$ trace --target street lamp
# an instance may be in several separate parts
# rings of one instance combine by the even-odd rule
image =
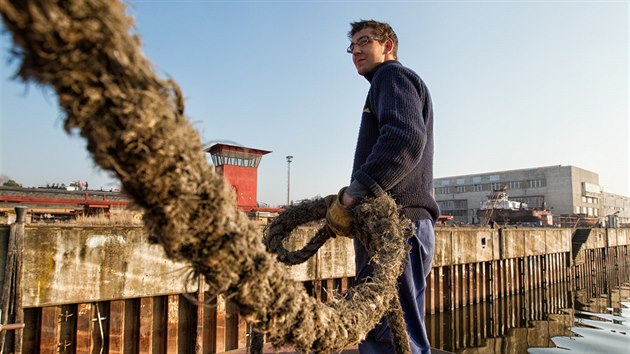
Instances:
[[[287,206],[291,205],[290,204],[290,163],[292,162],[293,156],[289,155],[287,156],[286,157],[288,170],[287,175]]]

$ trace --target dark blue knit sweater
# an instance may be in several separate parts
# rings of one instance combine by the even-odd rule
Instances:
[[[429,92],[425,84],[415,72],[405,67],[397,61],[387,61],[377,67],[375,71],[364,76],[371,84],[363,112],[355,153],[352,177],[348,193],[354,197],[369,194],[379,196],[385,192],[389,193],[402,208],[403,214],[412,220],[431,219],[435,222],[439,215],[439,208],[433,196],[433,110]]]

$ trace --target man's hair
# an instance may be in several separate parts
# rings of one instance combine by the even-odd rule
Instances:
[[[392,53],[397,60],[398,40],[397,35],[389,24],[372,20],[362,20],[360,21],[351,23],[351,29],[348,33],[348,37],[351,41],[354,34],[366,28],[372,29],[377,40],[382,43],[389,39],[393,41]]]

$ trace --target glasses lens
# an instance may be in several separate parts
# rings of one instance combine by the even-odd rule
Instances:
[[[357,41],[357,45],[362,46],[366,45],[369,41],[371,38],[372,37],[364,36]]]
[[[360,38],[359,38],[356,43],[351,43],[347,49],[348,54],[349,53],[352,53],[354,49],[355,45],[362,47],[368,43],[371,40],[375,39],[375,37],[369,36],[364,36]]]

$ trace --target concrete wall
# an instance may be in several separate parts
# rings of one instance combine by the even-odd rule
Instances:
[[[23,277],[24,296],[23,303],[24,307],[36,307],[56,304],[89,302],[93,301],[144,297],[196,291],[196,284],[184,284],[190,271],[186,264],[173,262],[166,258],[161,246],[149,244],[142,227],[117,227],[25,226]],[[571,230],[551,228],[517,229],[496,229],[437,227],[436,232],[436,244],[433,267],[438,267],[554,253],[567,253],[571,251]],[[355,273],[352,240],[339,237],[330,241],[316,255],[303,264],[288,268],[292,278],[298,281],[352,277]],[[630,237],[630,229],[593,229],[583,249],[627,245]],[[287,245],[287,249],[299,249],[317,230],[313,228],[305,227],[296,230]],[[0,265],[4,265],[9,227],[4,226],[0,228]]]
[[[149,244],[142,227],[113,227],[25,226],[23,279],[24,289],[23,306],[28,307],[44,306],[52,304],[87,302],[99,300],[117,299],[180,293],[186,292],[185,278],[190,274],[185,264],[172,262],[166,258],[160,246]],[[196,290],[196,286],[189,283],[188,290]]]
[[[306,281],[316,279],[325,279],[349,277],[353,277],[355,273],[353,240],[343,237],[336,237],[338,238],[329,239],[326,244],[319,249],[318,253],[305,262],[294,266],[286,266],[292,278],[297,281]],[[318,229],[310,227],[300,227],[293,231],[292,235],[286,243],[287,250],[297,250],[301,248],[309,241]]]
[[[527,256],[557,253],[570,252],[571,248],[571,230],[555,228],[504,228],[504,229],[444,227],[445,228],[436,228],[436,245],[433,263],[434,267],[483,262],[502,259],[517,258]]]
[[[167,258],[160,245],[149,244],[142,227],[115,227],[26,226],[24,241],[24,270],[23,279],[24,291],[23,306],[36,307],[54,304],[73,303],[185,293],[198,290],[195,282],[185,283],[191,269],[185,263],[173,262]],[[320,249],[318,255],[303,264],[293,267],[287,267],[293,279],[300,281],[315,279],[350,277],[354,275],[354,256],[351,239],[339,237],[330,241]],[[316,231],[308,228],[302,228],[295,231],[287,247],[295,250],[304,243],[308,234]],[[0,234],[0,247],[5,247],[8,239],[8,227],[2,227]]]

